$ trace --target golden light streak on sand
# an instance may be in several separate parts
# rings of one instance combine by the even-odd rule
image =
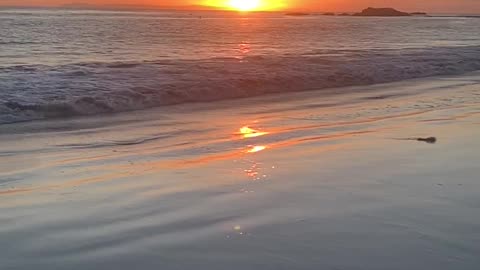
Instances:
[[[288,147],[313,141],[328,140],[367,134],[377,131],[373,130],[368,130],[364,131],[359,131],[319,136],[306,137],[293,140],[289,140],[270,144],[268,146],[263,145],[250,146],[246,149],[220,153],[187,160],[165,160],[132,164],[122,164],[111,166],[100,166],[106,171],[110,171],[113,173],[107,173],[96,176],[77,179],[73,179],[64,183],[54,183],[42,185],[34,187],[11,189],[0,189],[0,196],[5,196],[32,192],[51,189],[61,189],[71,187],[77,187],[97,183],[113,181],[127,177],[141,176],[156,173],[165,169],[180,168],[203,165],[209,163],[238,158],[247,155],[260,152],[269,149],[278,149]],[[337,150],[346,146],[341,144],[339,145],[329,145],[321,148],[322,151],[326,151]]]
[[[251,128],[247,126],[245,126],[239,129],[239,134],[240,134],[245,138],[251,138],[263,136],[269,134],[268,132],[262,132]]]
[[[246,152],[251,153],[256,153],[264,150],[268,147],[264,146],[254,146],[252,147]]]

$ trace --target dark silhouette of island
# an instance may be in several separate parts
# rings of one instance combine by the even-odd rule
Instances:
[[[368,8],[363,10],[362,12],[353,14],[353,16],[375,16],[388,17],[407,16],[412,16],[410,13],[402,12],[392,8],[374,8],[370,7]]]
[[[338,14],[338,16],[351,16],[351,14],[347,13],[342,13]]]
[[[412,14],[410,15],[417,16],[428,16],[428,14],[424,12],[413,12],[409,14]]]
[[[328,16],[335,16],[335,13],[331,12],[326,12],[321,15]]]
[[[290,13],[286,13],[285,15],[290,16],[307,16],[311,15],[309,13],[297,12],[288,12]]]

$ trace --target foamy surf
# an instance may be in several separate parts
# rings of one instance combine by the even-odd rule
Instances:
[[[292,56],[255,56],[240,58],[216,58],[201,60],[177,60],[105,63],[86,63],[55,66],[14,66],[1,68],[0,92],[0,124],[40,119],[100,114],[142,109],[182,103],[201,102],[209,102],[227,99],[251,97],[267,94],[316,90],[338,87],[376,84],[432,76],[461,74],[480,69],[480,47],[439,47],[428,49],[353,51],[349,50],[337,51],[335,56],[326,52],[314,55]]]

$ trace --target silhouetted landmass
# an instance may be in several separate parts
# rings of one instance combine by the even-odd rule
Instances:
[[[411,14],[404,12],[399,11],[392,8],[374,8],[370,7],[366,9],[359,13],[355,13],[354,16],[383,16],[387,17],[394,16],[412,16]]]
[[[321,15],[330,16],[335,16],[335,13],[331,12],[326,12]]]
[[[428,14],[424,12],[413,12],[409,14],[412,14],[410,15],[419,16],[427,16]]]
[[[310,15],[309,13],[295,12],[288,12],[290,13],[286,13],[285,15],[290,16],[306,16]]]
[[[338,16],[351,16],[351,14],[347,13],[342,13],[338,14]]]

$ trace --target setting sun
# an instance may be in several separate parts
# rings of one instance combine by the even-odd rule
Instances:
[[[202,3],[206,6],[212,7],[220,9],[233,10],[244,12],[251,11],[265,11],[280,10],[286,8],[286,2],[283,0],[204,0]]]
[[[260,5],[260,0],[230,0],[228,4],[232,9],[234,9],[242,11],[249,11],[257,9]]]

